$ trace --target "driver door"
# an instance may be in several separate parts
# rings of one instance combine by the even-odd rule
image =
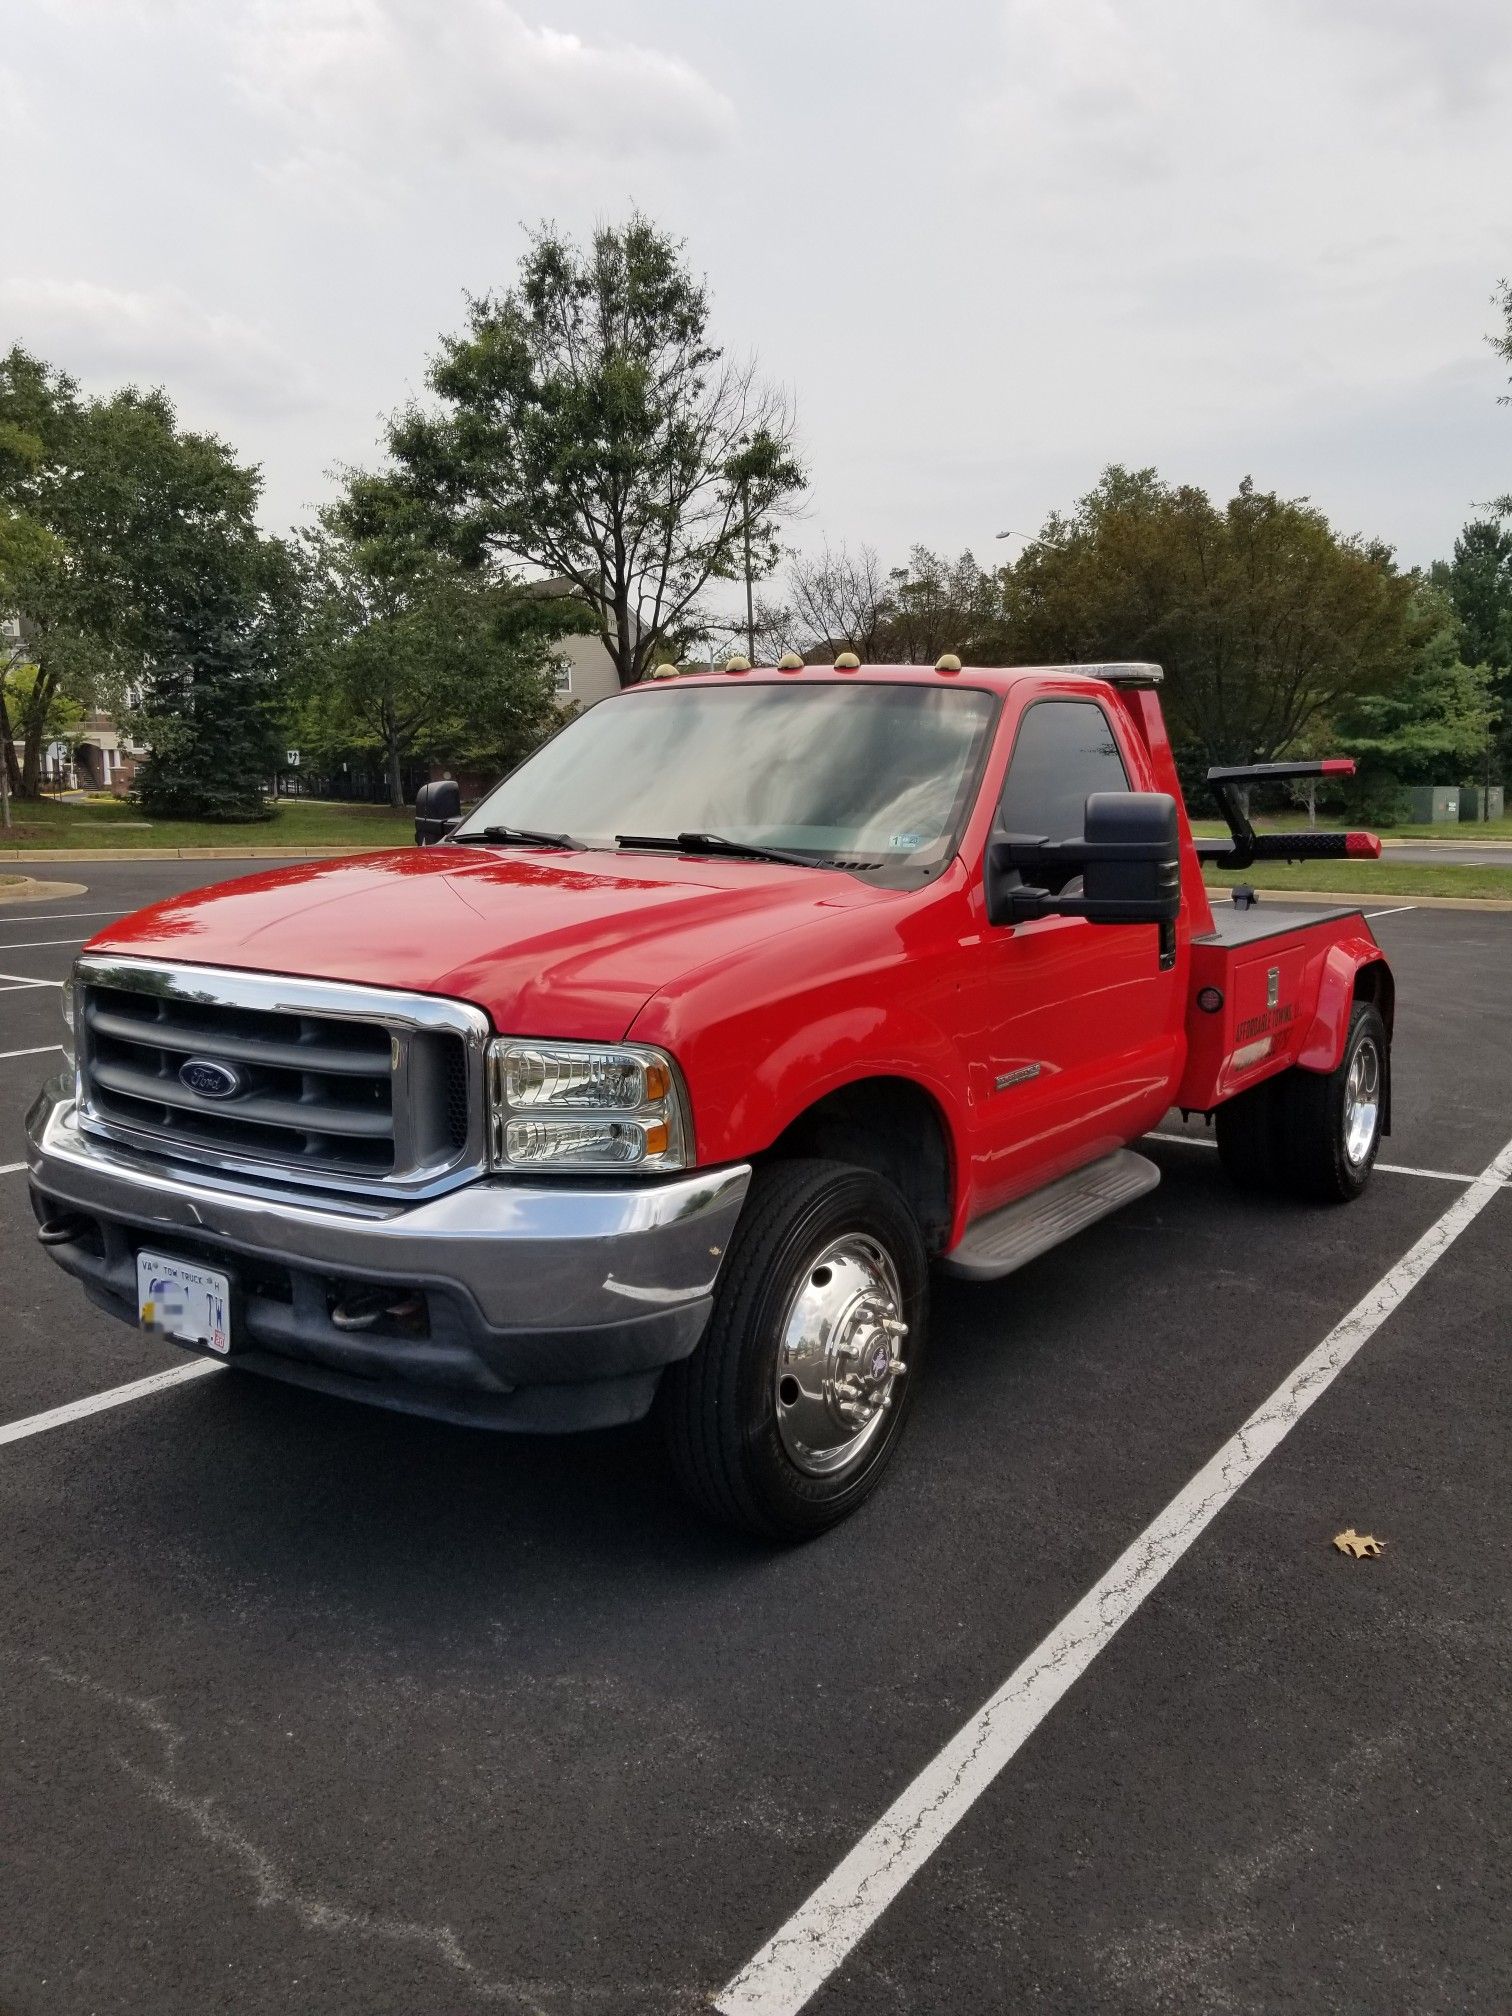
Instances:
[[[974,1103],[979,1117],[978,1181],[982,1208],[990,1210],[1122,1145],[1159,1119],[1182,1039],[1175,973],[1161,970],[1157,925],[1099,925],[1077,917],[1045,917],[1013,926],[985,927]],[[1099,698],[1053,695],[1031,701],[1020,718],[993,832],[1067,840],[1083,836],[1086,797],[1094,791],[1131,791],[1142,770]],[[1059,893],[1080,893],[1069,881]]]

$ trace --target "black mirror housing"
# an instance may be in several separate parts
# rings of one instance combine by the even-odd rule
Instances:
[[[1093,793],[1086,802],[1085,841],[1088,852],[1082,878],[1086,914],[1092,922],[1173,922],[1180,913],[1181,869],[1178,816],[1174,799],[1165,793]]]
[[[461,798],[459,785],[453,779],[442,779],[419,787],[415,802],[415,845],[420,846],[431,845],[445,839],[461,821]]]
[[[990,843],[986,867],[986,894],[989,921],[995,924],[1022,922],[1048,915],[1082,916],[1097,924],[1137,923],[1174,924],[1181,906],[1181,863],[1178,814],[1174,797],[1161,793],[1104,792],[1087,797],[1082,841],[1055,842],[1023,836],[1009,836]],[[1075,897],[1055,893],[1079,874],[1083,892]]]

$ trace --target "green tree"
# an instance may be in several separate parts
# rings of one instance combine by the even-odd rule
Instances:
[[[393,486],[428,534],[468,565],[499,557],[536,566],[570,582],[589,608],[624,686],[640,679],[688,623],[710,579],[739,579],[749,550],[754,578],[773,550],[779,516],[803,482],[786,401],[759,381],[754,365],[729,363],[709,337],[708,291],[689,269],[681,243],[636,214],[622,228],[602,227],[586,248],[544,226],[533,240],[511,290],[470,301],[465,333],[445,339],[428,377],[441,410],[406,409],[389,426]]]
[[[278,639],[290,621],[292,577],[287,549],[259,534],[254,517],[261,479],[215,437],[181,431],[166,393],[127,388],[106,398],[83,398],[74,380],[17,347],[0,360],[0,503],[7,512],[5,597],[22,616],[38,675],[13,720],[26,751],[17,782],[23,796],[37,795],[46,720],[60,695],[119,707],[129,683],[146,686],[143,721],[153,749],[137,780],[144,804],[184,816],[246,816],[261,810],[261,783],[271,766],[277,735],[272,678]]]
[[[1417,643],[1412,666],[1400,684],[1388,691],[1356,693],[1335,718],[1333,740],[1341,753],[1355,756],[1360,768],[1353,798],[1372,807],[1387,805],[1402,785],[1456,782],[1478,774],[1484,765],[1493,719],[1492,677],[1487,665],[1465,665],[1459,654],[1461,628],[1450,600],[1437,585],[1418,583],[1413,611]]]
[[[997,603],[994,579],[980,568],[969,549],[953,561],[922,546],[913,547],[906,566],[889,570],[888,607],[876,646],[884,658],[899,663],[933,664],[943,653],[952,652],[965,658],[980,658],[979,641],[991,634]]]
[[[1415,650],[1413,578],[1397,573],[1386,546],[1337,535],[1315,507],[1256,490],[1248,478],[1224,507],[1194,486],[1169,486],[1153,471],[1112,467],[1068,516],[1051,515],[1038,542],[1001,574],[999,617],[982,644],[1000,663],[1156,659],[1166,668],[1165,706],[1175,739],[1211,764],[1272,760],[1332,717],[1356,693],[1389,690],[1407,675]]]
[[[392,805],[404,804],[403,764],[417,756],[511,768],[561,719],[553,698],[550,646],[559,635],[586,622],[583,609],[461,565],[404,533],[391,517],[380,523],[367,478],[357,477],[342,502],[325,513],[303,549],[306,622],[297,678],[300,742],[330,759],[357,750],[375,751],[383,763]],[[352,528],[357,521],[379,528],[360,538]]]
[[[262,482],[257,468],[237,464],[231,449],[214,437],[180,432],[165,394],[126,392],[107,402],[105,411],[118,478],[101,536],[114,541],[128,614],[119,633],[146,673],[141,721],[151,752],[136,776],[136,794],[156,816],[239,820],[266,814],[263,785],[276,766],[283,736],[276,671],[298,628],[298,579],[292,552],[284,542],[261,536],[254,517]]]
[[[756,659],[758,626],[754,583],[772,573],[780,557],[776,508],[806,487],[806,475],[792,448],[762,424],[742,443],[727,462],[725,474],[738,505],[741,571],[744,582],[746,609],[746,650],[753,664]]]
[[[1448,596],[1460,626],[1459,656],[1466,662],[1489,669],[1494,719],[1490,735],[1495,767],[1503,776],[1512,758],[1512,529],[1483,518],[1467,524],[1457,539],[1452,561],[1434,566],[1432,577]]]
[[[0,610],[24,619],[27,653],[36,666],[23,694],[10,679],[0,693],[0,729],[9,791],[31,799],[39,795],[46,722],[56,696],[69,676],[92,668],[90,624],[98,603],[94,556],[78,557],[60,533],[72,501],[70,494],[84,412],[74,380],[15,345],[0,361]],[[17,762],[16,741],[23,743],[25,758]]]

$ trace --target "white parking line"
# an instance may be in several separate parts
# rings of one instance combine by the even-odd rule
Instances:
[[[1398,1165],[1378,1162],[1373,1166],[1377,1173],[1408,1176],[1468,1185],[1482,1179],[1468,1173],[1452,1172],[1409,1165]],[[1157,1141],[1209,1150],[1216,1150],[1216,1141],[1196,1135],[1173,1133],[1154,1133],[1144,1138]]]
[[[1410,904],[1405,906],[1381,910],[1364,914],[1367,921],[1378,918],[1399,914],[1406,914],[1419,906]]]
[[[223,1365],[207,1359],[196,1359],[190,1362],[21,1420],[0,1426],[0,1445],[18,1441],[106,1410],[152,1395],[165,1389],[222,1371]]]
[[[4,973],[0,973],[0,981],[14,983],[8,987],[0,988],[0,992],[11,991],[19,991],[25,988],[52,987],[61,989],[65,982]]]
[[[18,1058],[24,1058],[62,1050],[63,1046],[60,1043],[4,1052],[0,1052],[0,1061]]]
[[[82,937],[65,938],[35,941],[5,941],[0,948],[7,952],[14,949],[35,949],[45,947],[67,946],[80,945],[87,941]]]
[[[119,907],[85,912],[60,913],[46,912],[39,904],[31,906],[33,915],[24,921],[31,922],[71,921],[102,916],[115,918],[123,914]],[[23,919],[18,916],[1,920],[0,923],[22,927]]]
[[[794,1915],[725,1987],[715,2005],[721,2016],[794,2016],[832,1975],[875,1921],[999,1775],[1079,1676],[1397,1307],[1512,1177],[1512,1141],[1139,1535],[1100,1580],[914,1780]]]
[[[25,1168],[24,1162],[17,1162],[0,1165],[0,1175],[19,1172]]]

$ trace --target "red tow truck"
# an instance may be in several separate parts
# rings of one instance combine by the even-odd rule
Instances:
[[[835,662],[649,680],[576,717],[462,819],[450,783],[425,789],[414,849],[290,867],[171,899],[109,926],[80,955],[67,1000],[75,1059],[28,1115],[29,1167],[39,1239],[99,1307],[231,1366],[450,1421],[513,1430],[588,1429],[658,1413],[682,1484],[713,1515],[766,1537],[799,1538],[838,1520],[869,1494],[895,1450],[926,1362],[931,1268],[982,1281],[1006,1275],[1159,1181],[1134,1145],[1174,1106],[1211,1116],[1232,1177],[1338,1203],[1361,1193],[1389,1121],[1393,980],[1359,910],[1209,903],[1203,864],[1379,852],[1371,835],[1255,835],[1241,808],[1245,783],[1320,765],[1212,773],[1230,837],[1193,840],[1159,703],[1157,666],[1120,664],[1006,669],[865,666]]]

